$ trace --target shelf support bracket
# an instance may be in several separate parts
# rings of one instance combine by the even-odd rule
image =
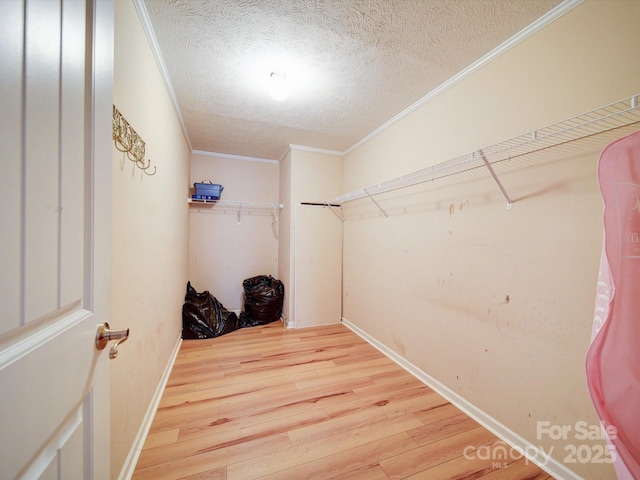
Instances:
[[[241,223],[241,205],[238,206],[237,217],[237,225],[240,225]]]
[[[332,212],[333,213],[344,223],[344,217],[334,209],[332,205],[331,205],[327,202],[325,202],[325,206],[329,208]]]
[[[382,213],[386,218],[388,218],[388,214],[387,214],[373,197],[367,190],[366,188],[362,190],[366,193],[366,194],[376,206]]]
[[[500,189],[503,195],[507,201],[507,209],[511,209],[513,204],[511,199],[499,179],[491,165],[487,159],[483,151],[479,149],[479,153],[484,163],[487,168]]]

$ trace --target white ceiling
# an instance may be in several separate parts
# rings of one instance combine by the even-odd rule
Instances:
[[[280,160],[292,144],[326,150],[344,151],[515,35],[559,4],[561,0],[142,0],[138,0],[138,9],[146,10],[191,146],[195,150],[258,158]],[[290,88],[289,97],[283,101],[273,100],[268,93],[269,76],[273,70],[285,71]]]

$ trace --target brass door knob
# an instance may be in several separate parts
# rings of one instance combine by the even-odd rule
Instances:
[[[116,343],[111,348],[109,352],[109,358],[114,359],[117,357],[118,353],[117,349],[119,345],[125,342],[129,336],[129,328],[123,329],[110,329],[109,324],[105,322],[99,325],[96,335],[95,343],[98,350],[103,350],[110,340],[116,340]]]

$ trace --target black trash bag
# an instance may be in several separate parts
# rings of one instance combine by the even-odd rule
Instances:
[[[239,320],[236,314],[225,309],[219,301],[207,291],[199,293],[188,283],[182,311],[182,318],[183,322],[182,335],[182,339],[197,339],[212,338],[232,332],[240,328]]]
[[[244,309],[239,316],[240,324],[242,328],[270,323],[280,319],[282,312],[284,297],[284,285],[281,281],[269,276],[262,275],[243,280],[244,294]]]

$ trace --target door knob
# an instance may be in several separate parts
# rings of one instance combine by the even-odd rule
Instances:
[[[119,345],[125,342],[129,336],[129,328],[123,329],[110,329],[109,324],[105,322],[98,326],[95,343],[98,350],[103,350],[110,340],[116,340],[116,343],[111,348],[109,352],[109,358],[114,359],[117,357],[118,353],[117,349]]]

